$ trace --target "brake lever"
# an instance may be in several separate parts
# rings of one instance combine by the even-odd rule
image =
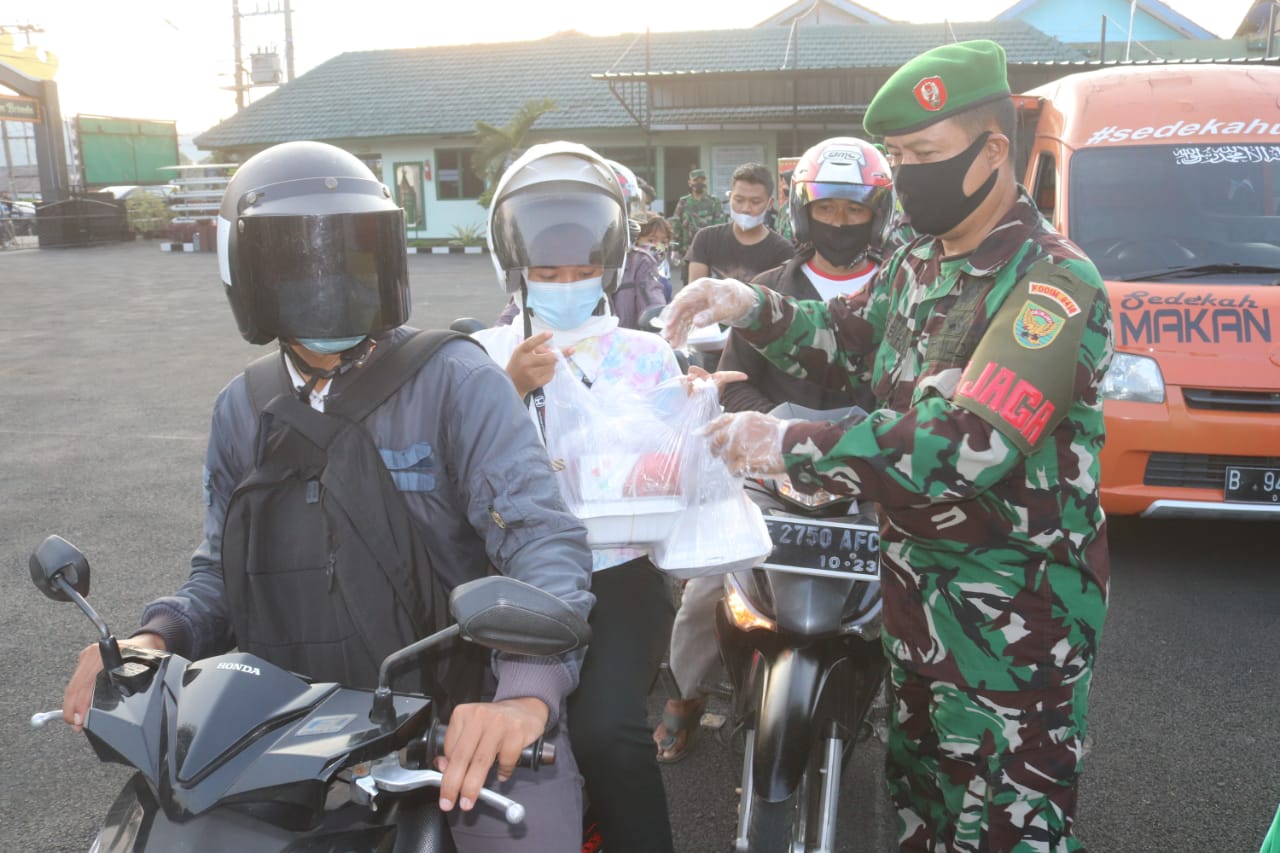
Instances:
[[[30,719],[30,724],[33,729],[43,729],[48,723],[63,720],[63,713],[61,709],[48,711],[34,714]]]
[[[377,808],[377,798],[380,792],[403,793],[427,787],[439,787],[444,776],[436,770],[413,770],[401,767],[395,760],[376,763],[368,775],[358,777],[353,781],[363,796],[359,799],[376,812]],[[479,790],[479,800],[500,810],[508,824],[516,824],[523,821],[526,811],[524,805],[484,787]]]

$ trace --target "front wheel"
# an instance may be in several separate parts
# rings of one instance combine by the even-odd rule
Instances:
[[[781,802],[769,802],[757,795],[752,795],[750,819],[746,836],[750,853],[791,853],[797,813],[797,794],[793,793]]]

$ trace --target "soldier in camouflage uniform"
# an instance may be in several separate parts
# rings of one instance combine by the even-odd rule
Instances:
[[[707,192],[707,176],[703,169],[692,169],[689,174],[689,185],[691,193],[680,198],[671,221],[674,233],[674,239],[682,255],[686,252],[697,232],[707,226],[720,224],[729,221],[723,204]]]
[[[990,41],[950,44],[917,57],[893,75],[867,109],[865,129],[885,137],[905,211],[920,236],[893,255],[872,287],[827,303],[799,302],[733,281],[698,283],[680,294],[667,313],[669,334],[678,340],[690,322],[729,321],[775,365],[827,388],[851,375],[868,377],[880,407],[859,424],[787,423],[756,412],[722,416],[709,430],[713,449],[738,471],[787,472],[800,487],[852,494],[881,506],[884,633],[894,700],[886,772],[898,814],[903,851],[1067,851],[1081,849],[1072,832],[1092,670],[1105,614],[1109,571],[1105,522],[1098,495],[1098,457],[1105,437],[1099,387],[1112,354],[1110,309],[1097,271],[1082,253],[1046,223],[1012,173],[1012,114],[1002,49]]]

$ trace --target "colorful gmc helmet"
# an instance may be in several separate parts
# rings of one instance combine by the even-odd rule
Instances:
[[[825,140],[807,150],[795,166],[791,181],[789,207],[796,243],[810,242],[810,219],[807,208],[814,201],[831,198],[847,199],[871,209],[873,216],[869,249],[879,251],[892,224],[894,209],[894,200],[891,169],[885,157],[870,143],[853,137],[837,137]]]

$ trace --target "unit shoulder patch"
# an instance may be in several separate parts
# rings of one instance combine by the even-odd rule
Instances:
[[[1001,305],[965,369],[953,403],[981,417],[1027,455],[1039,447],[1065,417],[1073,400],[1078,348],[1083,338],[1089,309],[1099,292],[1065,269],[1044,260],[1034,265],[1015,285]]]

